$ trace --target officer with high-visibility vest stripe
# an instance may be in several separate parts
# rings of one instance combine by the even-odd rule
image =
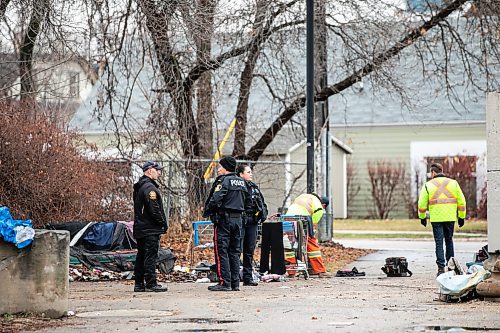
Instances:
[[[319,277],[327,277],[331,275],[326,270],[326,268],[323,262],[320,249],[314,234],[313,225],[318,224],[324,213],[324,209],[329,205],[329,199],[326,197],[320,197],[314,193],[312,194],[303,194],[297,197],[287,211],[286,215],[308,216],[308,233],[309,231],[307,247],[308,260],[312,270],[312,275],[315,275]],[[289,253],[285,253],[285,259],[291,263],[295,263],[295,258]]]
[[[438,163],[432,163],[430,169],[432,179],[426,182],[421,190],[418,202],[418,215],[423,226],[427,227],[426,211],[429,210],[429,218],[432,226],[435,243],[436,261],[438,268],[437,276],[445,272],[445,266],[449,259],[454,256],[453,234],[454,230],[454,225],[458,218],[458,226],[463,227],[466,214],[466,201],[463,193],[457,181],[449,178],[444,175],[442,165]],[[446,257],[444,253],[443,238],[446,246]]]

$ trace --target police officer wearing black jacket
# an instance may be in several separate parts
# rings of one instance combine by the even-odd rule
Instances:
[[[240,164],[237,168],[236,173],[245,180],[251,198],[249,206],[245,207],[245,213],[242,231],[242,246],[243,268],[243,286],[257,286],[258,282],[254,281],[252,272],[253,272],[252,266],[254,253],[256,245],[257,234],[258,228],[258,224],[266,220],[268,212],[264,197],[257,184],[253,182],[253,172],[250,166],[246,164]]]
[[[163,292],[168,290],[166,286],[162,286],[157,283],[156,274],[156,264],[158,257],[158,252],[160,245],[160,235],[166,233],[168,227],[158,182],[156,182],[161,175],[162,166],[153,161],[146,161],[142,167],[144,174],[134,186],[133,198],[134,206],[134,222],[133,233],[137,243],[137,255],[134,269],[135,281],[134,292]]]
[[[236,165],[236,161],[232,156],[227,156],[220,159],[218,170],[219,175],[216,179],[211,189],[205,204],[203,216],[211,219],[214,224],[214,247],[216,266],[219,282],[219,284],[207,287],[211,291],[239,291],[239,274],[241,247],[242,214],[245,210],[245,204],[248,204],[250,197],[244,180],[235,174]]]

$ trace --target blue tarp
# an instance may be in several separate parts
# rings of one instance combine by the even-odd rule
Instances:
[[[0,207],[0,236],[7,242],[13,243],[19,248],[23,248],[30,244],[33,240],[35,233],[32,227],[32,220],[15,220],[13,219],[9,210],[7,207]]]
[[[83,241],[87,244],[89,249],[96,251],[109,249],[111,245],[116,224],[116,222],[112,222],[108,223],[98,223],[94,224],[89,228],[89,232],[85,235]]]

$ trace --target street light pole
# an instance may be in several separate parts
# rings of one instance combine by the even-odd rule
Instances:
[[[307,123],[307,193],[313,193],[315,181],[314,176],[314,0],[306,0],[306,27],[307,31],[306,36],[306,45],[307,49],[306,60],[306,101]]]

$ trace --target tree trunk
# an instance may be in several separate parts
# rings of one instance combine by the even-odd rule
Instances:
[[[259,56],[263,42],[263,38],[256,38],[250,48],[248,54],[246,62],[240,78],[240,84],[239,97],[236,112],[235,139],[234,140],[233,156],[240,158],[244,158],[246,133],[248,105],[251,87],[253,79],[253,74],[257,60]],[[259,0],[256,5],[256,15],[253,30],[255,32],[262,30],[264,22],[265,14],[270,3],[268,0]]]
[[[200,156],[203,158],[212,158],[214,152],[213,147],[213,127],[214,109],[213,102],[212,73],[207,71],[200,76],[197,82],[197,101],[198,99],[197,117],[200,145]],[[193,33],[197,47],[197,63],[202,64],[207,63],[211,56],[211,42],[213,37],[214,23],[214,13],[217,1],[211,0],[198,0],[197,7],[199,11],[196,15],[198,23],[194,27]]]
[[[36,91],[32,73],[33,59],[33,52],[36,40],[40,32],[49,8],[50,0],[40,0],[38,1],[34,1],[34,7],[31,16],[20,50],[20,79],[21,83],[20,92],[20,97],[22,101],[34,100]]]
[[[192,110],[192,86],[187,87],[183,82],[182,74],[180,66],[170,43],[166,25],[169,19],[166,15],[172,15],[176,9],[177,3],[171,3],[170,8],[165,9],[159,14],[154,0],[141,0],[139,3],[140,8],[146,16],[146,24],[152,39],[161,74],[165,82],[167,92],[169,93],[175,111],[179,137],[183,154],[185,158],[190,159],[200,157],[200,145],[197,126]]]
[[[0,0],[0,19],[3,20],[6,10],[7,7],[10,2],[10,0]]]

